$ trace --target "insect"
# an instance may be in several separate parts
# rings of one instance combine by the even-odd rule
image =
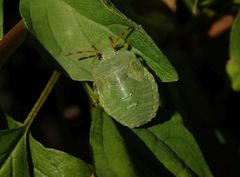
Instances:
[[[128,45],[125,44],[121,46],[118,46],[118,42],[121,37],[126,33],[123,31],[115,41],[110,37],[109,38],[111,45],[111,49],[112,53],[106,57],[102,54],[95,48],[96,58],[100,59],[96,66],[93,68],[92,73],[94,79],[94,83],[96,87],[96,91],[99,98],[99,102],[105,111],[107,113],[116,120],[122,124],[131,128],[140,126],[154,118],[157,110],[159,106],[159,99],[158,88],[153,76],[142,64],[140,61],[132,51],[128,49]],[[130,28],[125,31],[131,30]]]

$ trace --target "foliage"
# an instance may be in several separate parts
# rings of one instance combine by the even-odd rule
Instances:
[[[0,41],[0,66],[10,54],[15,59],[3,65],[0,74],[0,106],[5,110],[0,112],[0,176],[32,177],[36,176],[127,177],[147,177],[170,176],[189,177],[238,176],[239,156],[239,143],[230,133],[223,129],[224,117],[228,110],[238,110],[233,102],[224,107],[226,100],[232,98],[230,94],[239,102],[237,96],[240,89],[239,73],[240,69],[240,37],[240,24],[239,1],[193,0],[176,1],[152,0],[148,2],[131,0],[90,0],[86,1],[72,0],[20,0],[19,13],[24,23],[20,22]],[[7,87],[7,82],[19,83],[17,68],[23,72],[22,64],[18,64],[18,59],[28,64],[26,75],[19,75],[27,81],[13,88],[18,91],[21,99],[12,99],[15,93]],[[39,91],[39,87],[53,69],[53,74],[36,103],[21,104]],[[36,49],[47,64],[40,60],[29,61],[25,58],[33,58],[30,51]],[[50,96],[49,95],[57,81],[58,85]],[[26,42],[16,51],[24,38]],[[220,78],[221,84],[214,80],[213,77]],[[30,105],[34,106],[26,117]],[[38,73],[42,77],[36,77],[33,73]],[[46,131],[48,135],[43,134],[42,129]],[[6,27],[1,23],[1,30]],[[26,31],[30,34],[26,39]],[[63,76],[58,81],[59,74]],[[2,17],[3,9],[0,5]],[[20,53],[26,49],[25,54]],[[8,114],[14,115],[12,119]],[[229,54],[225,51],[229,48]],[[47,100],[46,105],[42,105]]]
[[[104,1],[97,0],[85,1],[54,0],[50,1],[37,1],[22,0],[20,6],[21,13],[28,29],[32,34],[58,62],[72,79],[81,81],[84,80],[93,80],[91,73],[91,65],[93,59],[83,60],[77,60],[78,56],[74,56],[70,59],[67,55],[69,52],[80,51],[78,50],[85,51],[90,50],[92,45],[104,51],[104,47],[109,45],[108,37],[110,36],[116,38],[118,34],[130,26],[136,28],[129,37],[128,41],[132,46],[134,51],[145,59],[147,63],[156,73],[160,77],[162,81],[168,82],[177,80],[177,76],[175,71],[166,58],[140,26],[131,21],[121,14],[110,4]],[[82,40],[75,40],[76,38]]]
[[[239,35],[240,29],[240,12],[239,12],[236,18],[232,28],[230,39],[230,59],[228,62],[227,66],[227,70],[232,81],[232,86],[236,91],[240,91],[240,52],[239,48],[240,44],[240,33]]]
[[[196,143],[191,135],[182,124],[180,115],[175,115],[168,121],[162,124],[160,124],[147,128],[132,129],[128,130],[114,124],[110,117],[99,108],[93,108],[92,112],[93,122],[91,128],[91,134],[90,138],[93,151],[94,160],[97,172],[101,176],[124,176],[128,177],[139,176],[159,176],[161,169],[159,162],[166,168],[176,176],[212,176],[204,160]],[[155,161],[149,156],[144,156],[145,153],[149,153],[140,148],[141,149],[135,150],[143,145],[142,143],[146,144],[148,150],[153,154],[157,161]],[[160,167],[155,169],[152,166],[156,166]],[[124,140],[121,136],[121,132],[123,134]],[[131,147],[129,149],[125,148],[129,146]],[[132,142],[139,142],[135,144]],[[137,161],[137,163],[133,162]]]
[[[33,139],[33,138],[29,132],[27,132],[26,127],[18,122],[14,121],[13,119],[6,115],[7,129],[0,131],[0,140],[1,146],[0,150],[1,154],[0,162],[0,175],[5,177],[12,176],[26,177],[34,175],[35,176],[46,176],[50,177],[61,176],[80,176],[78,177],[86,176],[90,176],[93,171],[92,167],[81,160],[60,151],[43,147],[40,143]],[[27,152],[27,148],[29,148],[31,152]],[[32,161],[27,161],[29,157]]]

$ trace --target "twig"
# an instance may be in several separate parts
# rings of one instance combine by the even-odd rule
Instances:
[[[15,51],[23,42],[26,37],[27,31],[25,28],[25,27],[22,20],[20,20],[0,41],[0,67],[2,66],[11,55],[11,54],[15,52]]]

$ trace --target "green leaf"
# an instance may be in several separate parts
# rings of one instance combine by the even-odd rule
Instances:
[[[29,172],[28,168],[29,168],[27,160],[26,141],[26,134],[24,134],[24,130],[23,127],[19,127],[21,128],[17,128],[8,130],[4,130],[0,131],[0,145],[1,143],[0,150],[0,176],[9,177],[27,177],[29,176]]]
[[[30,134],[25,133],[25,128],[18,122],[7,116],[6,120],[9,130],[4,130],[0,131],[0,176],[8,177],[28,177],[31,170],[35,177],[45,177],[68,176],[85,177],[89,177],[93,172],[93,168],[88,164],[79,159],[57,150],[45,148],[41,144],[34,140]],[[27,138],[29,138],[29,143],[30,154],[28,154],[26,150],[27,144]],[[30,166],[28,159],[32,161]]]
[[[29,138],[30,144],[31,156],[33,165],[33,169],[34,177],[57,177],[63,177],[67,176],[72,177],[90,177],[93,172],[93,168],[91,166],[79,159],[69,155],[63,152],[53,149],[46,148],[44,147],[30,136]]]
[[[237,60],[231,59],[227,62],[226,69],[231,80],[231,84],[233,89],[236,91],[240,91],[240,65],[235,61]]]
[[[153,69],[163,82],[177,81],[177,76],[176,72],[165,56],[163,54],[157,47],[152,40],[141,27],[128,19],[123,15],[107,0],[90,0],[86,1],[72,0],[41,0],[21,0],[20,5],[21,14],[28,29],[32,34],[58,63],[73,80],[93,80],[91,73],[91,71],[94,66],[95,57],[91,57],[83,60],[77,60],[82,57],[78,55],[72,55],[68,56],[69,53],[74,53],[78,51],[88,51],[92,49],[91,46],[94,45],[103,53],[105,48],[110,45],[108,38],[110,37],[117,38],[120,32],[126,30],[129,26],[134,27],[134,31],[128,37],[127,42],[132,45],[132,50],[144,58],[148,66]]]
[[[239,11],[237,16],[232,27],[231,33],[230,36],[230,59],[228,62],[226,67],[227,71],[232,83],[232,88],[237,91],[240,91],[240,11]]]
[[[206,163],[196,142],[190,133],[182,124],[180,120],[181,119],[179,115],[174,115],[172,119],[162,124],[156,125],[146,129],[142,128],[138,129],[131,129],[135,134],[142,139],[146,145],[152,152],[161,163],[171,172],[175,175],[181,177],[199,176],[200,177],[213,177]]]
[[[0,0],[0,41],[2,39],[3,35],[3,0]]]
[[[124,142],[113,121],[109,116],[98,107],[92,109],[92,121],[90,137],[90,141],[93,153],[94,162],[97,174],[100,177],[134,177],[138,176],[136,173],[126,148]]]
[[[90,140],[92,148],[94,161],[98,177],[131,176],[142,176],[147,177],[170,176],[170,171],[173,175],[181,177],[190,177],[194,176],[205,177],[213,177],[206,163],[196,142],[188,130],[182,124],[180,116],[178,115],[173,116],[172,119],[164,123],[147,128],[128,129],[128,128],[121,126],[117,127],[110,117],[99,108],[92,108],[92,122]]]

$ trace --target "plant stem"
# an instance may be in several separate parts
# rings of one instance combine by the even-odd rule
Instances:
[[[25,121],[24,122],[25,127],[26,125],[26,129],[27,131],[29,127],[39,111],[46,100],[51,91],[56,83],[60,75],[57,71],[54,71],[46,86],[42,92],[40,96],[30,112],[27,117]]]
[[[22,20],[20,20],[0,41],[0,68],[12,54],[13,53],[14,53],[17,48],[22,44],[25,39],[27,35],[27,30],[26,30]]]
[[[88,84],[87,82],[83,82],[83,84],[82,84],[84,88],[88,94],[91,100],[94,105],[98,103],[98,99],[96,94],[93,90]]]

